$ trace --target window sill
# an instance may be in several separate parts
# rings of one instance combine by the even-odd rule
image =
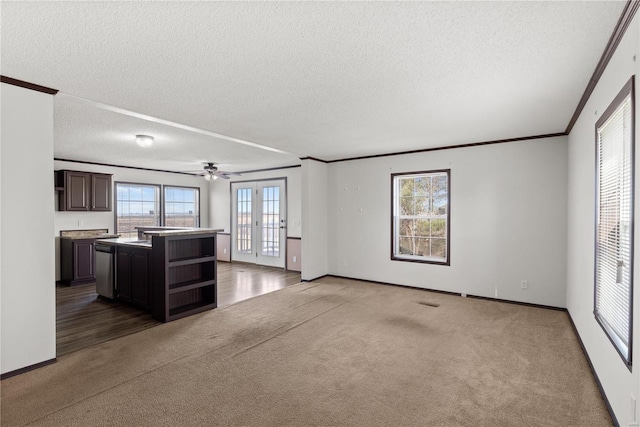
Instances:
[[[391,258],[392,261],[398,261],[419,263],[450,266],[450,259],[443,260],[431,259],[423,257],[407,256],[402,256],[392,255]]]
[[[600,326],[609,340],[613,345],[619,355],[629,370],[630,372],[632,368],[631,356],[631,352],[628,346],[622,342],[622,340],[617,336],[613,330],[608,324],[598,313],[594,312],[594,314],[596,321]]]

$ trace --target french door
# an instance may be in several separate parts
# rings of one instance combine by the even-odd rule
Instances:
[[[232,260],[285,268],[286,218],[286,189],[284,180],[262,181],[231,183],[232,201]]]

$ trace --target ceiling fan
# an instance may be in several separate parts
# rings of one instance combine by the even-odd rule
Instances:
[[[207,162],[202,171],[198,174],[202,176],[208,181],[215,180],[219,177],[224,179],[228,179],[232,176],[241,176],[241,174],[239,173],[223,171],[219,170],[214,164],[213,162]]]

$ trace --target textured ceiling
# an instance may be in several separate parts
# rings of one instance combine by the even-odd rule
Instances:
[[[57,95],[54,100],[55,145],[54,154],[57,158],[87,161],[164,170],[188,172],[203,169],[204,162],[214,162],[221,170],[233,172],[260,169],[267,167],[285,166],[300,163],[296,156],[278,153],[253,147],[147,120],[99,108],[64,95]],[[153,135],[155,140],[153,148],[143,148],[135,144],[135,134]]]
[[[117,163],[149,159],[146,166],[182,170],[202,160],[212,160],[246,169],[241,163],[269,166],[295,162],[295,155],[331,159],[559,132],[565,130],[624,6],[624,1],[557,2],[520,1],[516,2],[20,2],[1,2],[1,74],[58,89],[63,93],[279,149],[293,154],[283,155],[198,134],[173,131],[121,115],[69,100],[56,102],[56,156]],[[156,148],[139,158],[121,150],[125,133],[142,133],[146,125],[162,135]]]

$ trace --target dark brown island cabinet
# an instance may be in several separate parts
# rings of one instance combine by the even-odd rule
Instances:
[[[217,275],[216,252],[216,233],[207,233],[180,235],[155,235],[150,232],[152,236],[152,257],[154,277],[153,302],[153,317],[160,321],[167,322],[217,307]]]
[[[58,210],[63,211],[112,211],[111,197],[112,189],[112,175],[66,170],[60,170],[55,172],[56,189],[59,197]]]
[[[60,267],[61,265],[60,277],[62,283],[72,285],[86,283],[95,281],[96,277],[95,272],[95,238],[89,238],[85,239],[60,239]]]
[[[117,298],[122,301],[132,304],[146,310],[151,310],[151,285],[152,275],[150,270],[151,266],[151,248],[146,248],[122,246],[116,246],[116,264]]]

